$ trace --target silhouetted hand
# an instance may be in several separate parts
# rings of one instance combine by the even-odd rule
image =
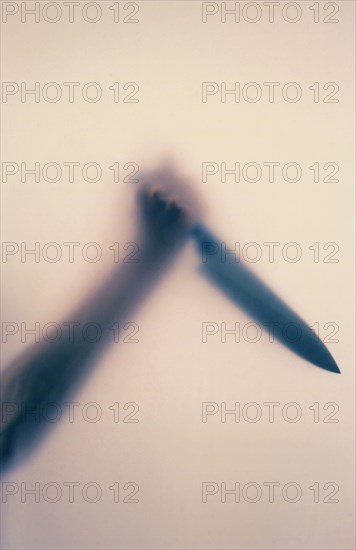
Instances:
[[[188,181],[178,174],[171,165],[167,165],[154,172],[144,174],[141,178],[141,187],[138,193],[139,213],[139,230],[145,246],[161,247],[165,250],[167,246],[175,248],[187,237],[192,227],[193,222],[196,217],[196,203],[188,186]]]

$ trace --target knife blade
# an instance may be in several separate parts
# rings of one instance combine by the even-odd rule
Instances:
[[[217,252],[221,249],[221,240],[216,237],[201,224],[197,224],[192,230],[191,234],[200,252],[204,252],[201,256],[203,260],[200,267],[200,272],[213,283],[253,319],[259,322],[265,330],[273,331],[273,336],[293,352],[307,361],[321,368],[334,373],[341,373],[333,357],[323,342],[305,321],[243,263],[226,255],[222,258]]]

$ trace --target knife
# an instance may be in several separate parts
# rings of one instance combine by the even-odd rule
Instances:
[[[340,373],[338,366],[325,345],[321,340],[302,318],[285,303],[261,280],[243,263],[226,255],[222,258],[217,252],[221,249],[221,241],[201,224],[196,224],[192,230],[191,234],[203,259],[200,270],[203,274],[253,319],[259,322],[265,330],[273,331],[274,336],[285,346],[304,359],[317,366],[331,372]]]

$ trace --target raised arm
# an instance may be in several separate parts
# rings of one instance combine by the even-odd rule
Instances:
[[[50,403],[58,404],[72,392],[88,372],[96,357],[107,340],[114,322],[125,322],[144,297],[147,292],[158,280],[184,243],[193,223],[192,202],[184,180],[176,175],[171,168],[167,167],[145,175],[138,191],[138,211],[137,232],[135,241],[139,246],[139,261],[135,263],[125,263],[115,268],[104,283],[90,296],[68,318],[80,323],[95,322],[101,327],[104,336],[98,344],[91,343],[80,334],[70,341],[60,341],[56,343],[42,342],[34,346],[10,364],[1,377],[1,425],[0,446],[2,469],[6,468],[18,457],[20,458],[35,445],[44,425],[28,411],[38,410]]]

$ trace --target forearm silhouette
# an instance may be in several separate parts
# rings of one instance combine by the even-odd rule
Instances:
[[[49,342],[40,342],[10,364],[1,377],[1,400],[2,404],[0,446],[2,467],[3,471],[32,450],[48,425],[35,413],[54,402],[57,406],[69,396],[88,373],[107,342],[114,322],[127,322],[133,311],[162,275],[184,243],[192,227],[191,208],[184,205],[185,182],[175,174],[172,168],[166,166],[158,171],[145,175],[138,193],[138,229],[135,241],[139,246],[138,263],[124,263],[113,270],[107,279],[77,310],[72,312],[67,318],[76,323],[96,323],[101,327],[103,336],[98,343],[92,343],[80,333],[69,341]]]

